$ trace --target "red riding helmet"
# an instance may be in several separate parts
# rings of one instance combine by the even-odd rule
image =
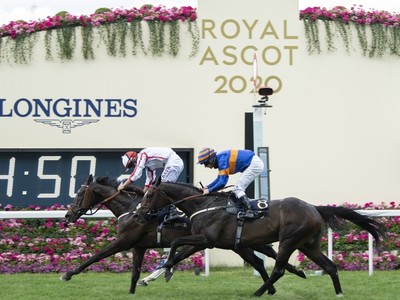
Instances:
[[[136,164],[137,157],[137,153],[133,151],[128,151],[122,156],[121,157],[123,166],[126,168],[126,172],[127,171],[131,168]]]

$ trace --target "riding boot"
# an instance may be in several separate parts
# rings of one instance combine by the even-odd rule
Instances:
[[[254,216],[254,211],[252,210],[250,201],[246,195],[245,195],[241,197],[240,196],[239,200],[241,204],[242,204],[246,211],[245,212],[240,214],[240,217],[249,218],[253,218]]]
[[[180,216],[179,212],[178,212],[176,207],[173,205],[171,205],[169,209],[169,216],[168,214],[165,218],[165,222],[168,222],[179,218]]]

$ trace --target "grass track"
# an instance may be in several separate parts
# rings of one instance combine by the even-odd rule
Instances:
[[[178,300],[194,299],[210,300],[231,299],[253,299],[252,294],[262,285],[261,277],[253,275],[253,268],[212,268],[209,277],[195,276],[191,271],[176,271],[173,279],[167,284],[161,277],[147,287],[138,287],[135,296],[129,295],[130,273],[117,274],[113,273],[97,273],[89,272],[74,276],[70,282],[59,281],[60,274],[53,273],[47,274],[0,274],[0,300],[59,300],[110,299],[114,300],[125,299],[157,300],[170,299]],[[368,275],[368,271],[340,272],[339,275],[346,300],[356,299],[365,300],[390,300],[399,299],[400,277],[400,270],[395,271],[375,271],[372,277]],[[286,272],[285,276],[279,280],[276,285],[277,293],[271,297],[265,294],[260,299],[286,300],[290,299],[325,300],[336,299],[331,280],[329,276],[310,276],[305,280]]]

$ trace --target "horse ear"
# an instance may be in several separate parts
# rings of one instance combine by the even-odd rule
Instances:
[[[86,181],[86,185],[88,185],[92,183],[93,181],[93,176],[94,175],[90,174]]]

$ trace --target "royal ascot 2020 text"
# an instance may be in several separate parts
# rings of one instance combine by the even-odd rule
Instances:
[[[137,99],[119,99],[115,98],[99,99],[68,99],[64,98],[52,99],[36,99],[20,98],[15,101],[10,101],[0,98],[0,118],[13,117],[58,117],[62,118],[67,117],[125,117],[132,118],[137,115]]]

